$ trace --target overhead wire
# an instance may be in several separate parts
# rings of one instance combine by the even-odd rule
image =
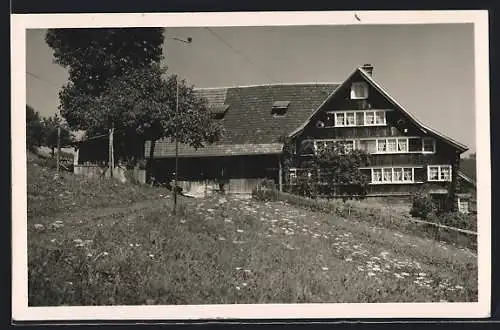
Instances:
[[[229,48],[235,53],[241,57],[248,63],[253,67],[256,69],[268,79],[274,82],[278,82],[278,81],[270,76],[262,69],[258,66],[249,58],[243,52],[238,50],[231,45],[231,44],[210,28],[209,27],[205,27],[207,30],[221,42],[227,46]]]

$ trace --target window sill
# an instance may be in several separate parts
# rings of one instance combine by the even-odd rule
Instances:
[[[426,181],[431,182],[453,182],[450,180],[431,180],[429,179]]]
[[[419,181],[403,181],[401,182],[372,182],[368,184],[371,185],[381,185],[398,184],[402,185],[405,184],[422,184],[425,182]]]
[[[434,152],[430,152],[414,151],[408,151],[402,152],[404,151],[386,152],[382,152],[378,151],[370,154],[382,154],[380,155],[387,154],[434,154]]]
[[[356,125],[343,125],[333,126],[329,126],[317,127],[320,128],[344,128],[361,127],[374,127],[387,126],[386,122],[381,124],[374,124]]]

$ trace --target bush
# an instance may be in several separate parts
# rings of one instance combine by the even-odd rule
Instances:
[[[258,184],[257,187],[252,190],[252,197],[257,200],[264,201],[274,201],[278,200],[278,192],[276,189],[275,183],[274,181],[269,179],[265,179]]]
[[[314,198],[313,199],[317,197],[318,189],[316,182],[313,179],[303,175],[299,175],[296,184],[291,187],[291,192],[298,195],[310,198]]]
[[[435,202],[430,195],[423,193],[419,192],[412,196],[412,205],[410,213],[413,217],[417,217],[419,218],[426,219],[433,214],[435,214],[437,210],[437,206]]]
[[[431,215],[430,220],[437,223],[456,228],[474,231],[478,230],[477,229],[477,216],[474,214],[465,214],[457,212],[444,212],[437,215]]]

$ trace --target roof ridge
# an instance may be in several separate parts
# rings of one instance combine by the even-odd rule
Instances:
[[[214,90],[219,89],[240,88],[260,87],[271,86],[281,86],[314,85],[339,85],[342,83],[338,82],[294,82],[290,83],[269,83],[263,84],[241,85],[224,86],[214,87],[195,87],[194,90]]]

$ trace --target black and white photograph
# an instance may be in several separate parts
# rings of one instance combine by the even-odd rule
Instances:
[[[13,26],[13,150],[13,286],[14,310],[20,319],[232,318],[345,317],[474,317],[490,315],[490,198],[488,58],[487,13],[475,11],[412,12],[392,13],[353,11],[313,13],[248,13],[188,15],[142,14],[13,15]]]

